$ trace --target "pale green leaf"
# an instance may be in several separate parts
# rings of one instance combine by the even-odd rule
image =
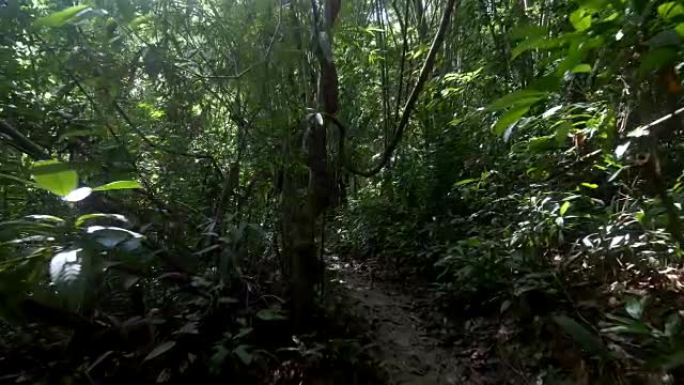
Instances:
[[[119,214],[99,213],[89,213],[91,214],[86,214],[78,217],[75,222],[75,227],[79,227],[83,225],[87,221],[93,219],[100,219],[104,218],[109,219],[114,219],[122,222],[127,223],[128,221],[125,216]]]
[[[67,23],[80,13],[89,7],[86,5],[82,4],[67,8],[36,20],[35,24],[39,26],[54,27],[58,27],[62,26]]]
[[[590,65],[585,63],[577,65],[571,70],[571,72],[576,73],[590,73],[592,69]]]
[[[581,186],[592,189],[594,189],[598,188],[598,185],[596,184],[584,182],[585,183],[581,183]]]
[[[559,212],[560,216],[564,216],[566,212],[567,212],[571,205],[571,202],[567,201],[565,201],[561,206],[559,210]]]
[[[41,221],[47,221],[51,222],[60,223],[60,224],[65,222],[65,220],[59,217],[53,216],[54,215],[38,214],[35,214],[31,215],[27,215],[26,217],[31,219],[35,219]]]
[[[78,176],[77,172],[69,168],[69,166],[57,160],[47,160],[45,161],[39,161],[34,163],[32,169],[33,178],[38,186],[57,195],[64,197],[74,190],[78,187]]]
[[[658,13],[663,19],[668,20],[678,16],[684,15],[684,6],[678,2],[668,2],[660,5],[657,9]]]
[[[469,184],[475,182],[479,180],[478,178],[468,178],[454,183],[454,186],[461,186]]]
[[[592,16],[590,12],[583,8],[581,8],[571,13],[570,18],[571,23],[575,29],[575,30],[580,31],[584,31],[591,27],[592,23]]]
[[[142,187],[139,182],[132,180],[125,180],[121,181],[117,181],[113,182],[93,188],[93,191],[107,191],[111,190],[134,189],[138,189]]]

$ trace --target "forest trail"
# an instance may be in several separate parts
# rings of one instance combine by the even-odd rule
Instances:
[[[371,273],[361,265],[350,262],[333,261],[330,265],[332,270],[338,272],[339,282],[345,289],[353,307],[350,311],[366,319],[371,326],[371,344],[369,352],[380,364],[388,376],[389,385],[431,385],[508,383],[495,381],[496,374],[491,371],[491,362],[486,362],[487,349],[476,345],[464,346],[459,343],[444,344],[444,336],[438,335],[443,317],[433,310],[434,299],[429,296],[429,292],[410,291],[410,286],[401,287],[387,282],[374,282]]]

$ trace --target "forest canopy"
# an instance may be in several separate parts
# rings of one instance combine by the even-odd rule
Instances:
[[[233,0],[0,0],[0,382],[50,384],[187,383],[191,381],[268,384],[535,383],[675,384],[684,378],[684,291],[682,207],[684,200],[683,116],[684,4],[681,0]]]

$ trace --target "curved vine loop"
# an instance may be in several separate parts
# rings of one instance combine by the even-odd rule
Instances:
[[[429,76],[433,69],[437,53],[444,40],[451,16],[455,7],[456,0],[449,0],[440,22],[439,28],[433,39],[430,49],[421,69],[419,77],[408,98],[405,104],[395,133],[382,155],[378,164],[367,170],[361,170],[354,166],[351,160],[345,156],[344,145],[345,135],[347,131],[346,127],[333,114],[325,113],[323,115],[338,128],[340,136],[339,145],[339,155],[343,160],[344,166],[350,173],[366,177],[370,177],[381,171],[387,164],[392,155],[401,141],[404,132],[409,122],[410,116]]]

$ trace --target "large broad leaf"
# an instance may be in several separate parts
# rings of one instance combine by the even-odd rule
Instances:
[[[492,128],[497,135],[501,135],[506,132],[509,127],[513,125],[529,111],[531,105],[524,105],[512,109],[503,114],[495,124]]]
[[[496,100],[488,105],[486,109],[493,110],[498,110],[533,104],[547,96],[547,92],[534,90],[521,90],[506,95]]]
[[[86,228],[86,232],[92,235],[95,240],[96,241],[106,248],[111,249],[120,245],[126,248],[126,244],[133,246],[139,245],[140,241],[143,237],[143,235],[123,228],[112,226],[100,226],[94,225]]]
[[[93,188],[93,191],[106,191],[113,190],[134,189],[138,189],[142,187],[139,182],[132,180],[126,180],[122,181],[117,181],[113,182]]]
[[[77,256],[83,249],[73,249],[55,254],[50,262],[49,269],[50,277],[53,284],[61,285],[62,284],[69,284],[78,278],[81,272],[82,267],[80,258]]]
[[[35,24],[39,26],[56,27],[62,26],[67,23],[75,17],[81,12],[85,10],[90,7],[86,5],[81,4],[67,8],[36,20]]]
[[[546,135],[548,136],[532,137],[528,142],[528,150],[533,153],[540,153],[549,151],[559,147],[555,135]]]
[[[48,160],[35,162],[32,168],[33,178],[38,186],[60,196],[64,197],[74,190],[78,187],[78,176],[77,172],[69,168],[69,166],[57,160]]]
[[[538,49],[546,50],[556,48],[565,44],[569,41],[566,36],[562,36],[555,38],[550,38],[544,37],[533,39],[525,40],[518,44],[512,51],[512,58],[514,59],[523,53],[529,50]]]
[[[586,351],[597,355],[603,358],[610,358],[610,354],[608,349],[600,338],[585,327],[581,325],[571,318],[564,315],[561,315],[553,317],[554,321]]]

